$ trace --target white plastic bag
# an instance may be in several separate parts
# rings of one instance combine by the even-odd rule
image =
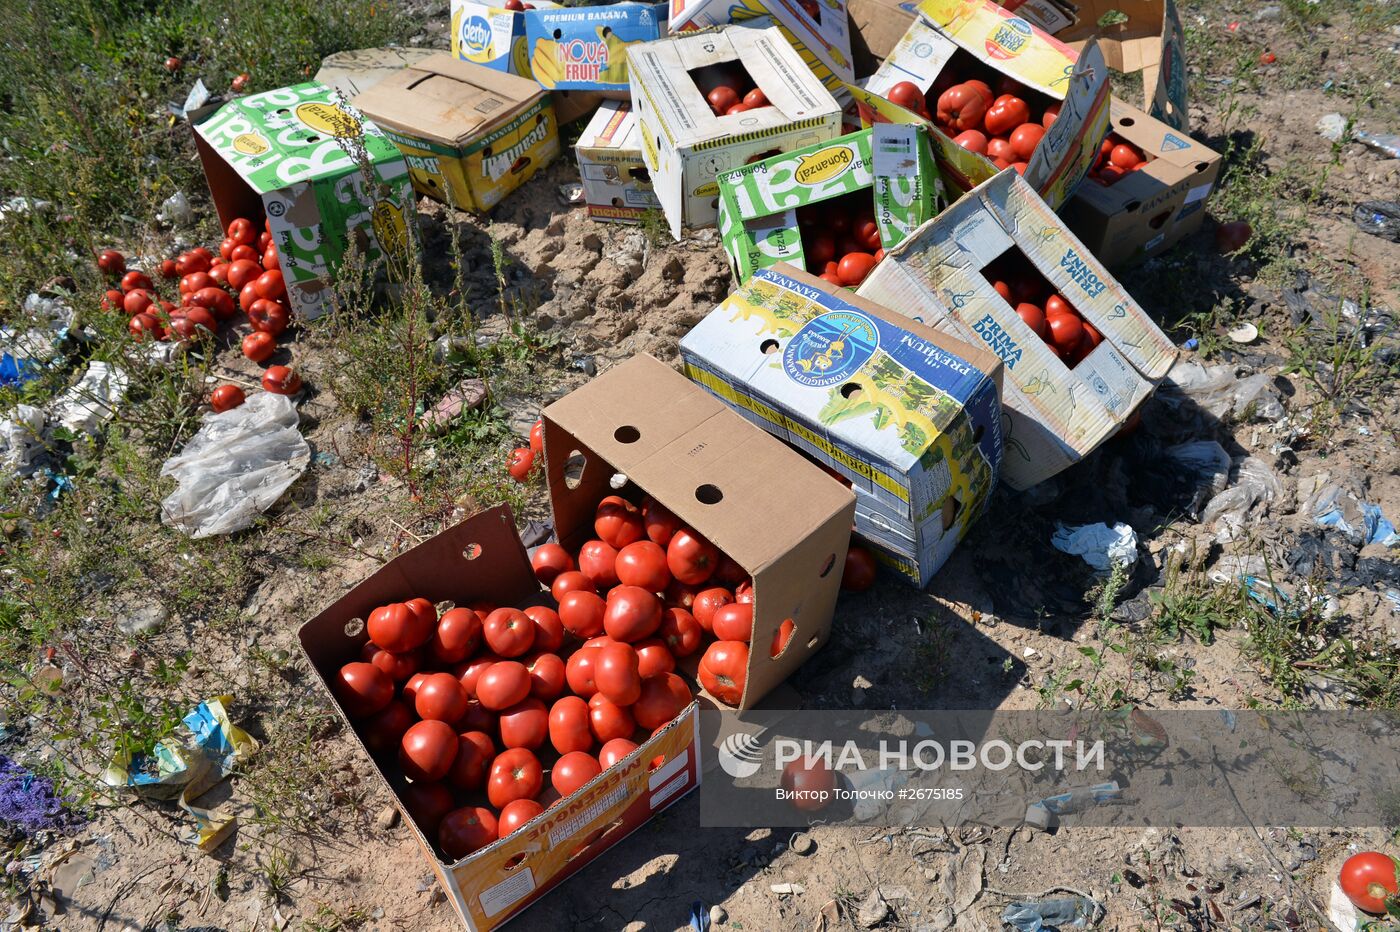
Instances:
[[[1270,503],[1283,492],[1281,483],[1270,466],[1257,458],[1247,457],[1240,462],[1235,484],[1214,496],[1206,506],[1201,516],[1202,523],[1212,526],[1216,533],[1216,540],[1221,543],[1242,538],[1247,534],[1247,519],[1257,503]]]
[[[248,528],[264,510],[271,506],[306,469],[311,455],[310,447],[298,431],[299,416],[290,397],[260,392],[238,407],[223,413],[205,415],[204,424],[180,453],[165,462],[160,474],[174,476],[178,488],[162,502],[162,521],[197,539],[231,533]]]
[[[75,433],[96,434],[103,424],[113,416],[116,404],[124,398],[129,384],[129,378],[125,372],[104,362],[93,361],[77,384],[71,387],[56,399],[51,409],[52,418],[60,425]]]
[[[1167,380],[1204,410],[1216,418],[1231,414],[1236,417],[1243,417],[1253,404],[1254,419],[1271,421],[1283,416],[1284,410],[1272,386],[1273,377],[1265,372],[1241,378],[1236,377],[1234,367],[1226,365],[1204,367],[1194,361],[1175,365],[1168,374]],[[1175,401],[1168,392],[1161,397],[1170,404]]]
[[[19,472],[29,468],[35,455],[42,449],[42,434],[46,419],[43,411],[33,406],[21,404],[6,418],[0,421],[0,462],[7,472]]]
[[[1112,528],[1101,522],[1077,527],[1059,525],[1051,540],[1053,546],[1065,553],[1079,556],[1099,573],[1108,573],[1114,563],[1130,568],[1138,559],[1138,542],[1134,529],[1125,523],[1116,523]]]

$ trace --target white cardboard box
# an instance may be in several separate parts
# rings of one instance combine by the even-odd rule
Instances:
[[[605,101],[588,124],[575,147],[588,213],[594,220],[631,223],[639,222],[645,211],[661,208],[641,152],[641,134],[637,115],[628,102]]]

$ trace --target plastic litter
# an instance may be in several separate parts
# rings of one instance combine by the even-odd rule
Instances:
[[[1246,322],[1234,328],[1227,332],[1227,336],[1234,342],[1238,344],[1249,344],[1257,340],[1259,333],[1257,326],[1252,323]]]
[[[1393,241],[1400,242],[1400,203],[1392,201],[1366,201],[1353,208],[1353,222],[1364,232]]]
[[[1254,418],[1273,421],[1283,416],[1284,410],[1272,386],[1272,376],[1266,373],[1259,373],[1242,378],[1238,377],[1234,366],[1224,365],[1205,367],[1193,361],[1174,366],[1164,381],[1172,389],[1161,394],[1162,401],[1179,408],[1185,397],[1216,418],[1222,418],[1228,414],[1242,418],[1253,409]]]
[[[1122,789],[1116,780],[1089,786],[1073,788],[1030,804],[1024,818],[1025,823],[1043,831],[1048,829],[1053,819],[1061,815],[1069,814],[1122,798]]]
[[[178,226],[192,223],[194,219],[194,213],[187,197],[183,191],[177,191],[164,200],[157,214],[157,218],[163,222]]]
[[[40,365],[55,356],[63,340],[67,337],[73,318],[73,311],[66,302],[58,298],[32,293],[23,302],[22,307],[27,323],[26,328],[12,327],[0,328],[0,386],[19,385],[37,376]]]
[[[1198,478],[1198,485],[1209,488],[1212,493],[1225,489],[1231,467],[1231,458],[1228,453],[1217,441],[1191,441],[1170,447],[1164,451],[1165,455],[1193,473]]]
[[[694,932],[709,932],[710,922],[709,909],[699,900],[694,900],[691,907],[689,928]]]
[[[1282,493],[1282,485],[1271,467],[1257,458],[1247,457],[1240,462],[1235,484],[1214,496],[1202,512],[1201,521],[1215,529],[1217,541],[1224,543],[1245,536],[1247,521],[1256,504],[1271,502]]]
[[[45,211],[52,207],[52,202],[21,196],[12,196],[0,203],[0,221],[13,214],[24,214],[35,211]]]
[[[1099,573],[1108,573],[1114,564],[1130,567],[1138,560],[1138,542],[1134,528],[1124,523],[1117,523],[1111,527],[1101,522],[1077,527],[1058,525],[1051,539],[1052,546],[1065,553],[1079,556]]]
[[[124,371],[104,362],[92,361],[79,381],[56,399],[50,410],[52,420],[62,427],[76,434],[95,435],[114,414],[116,405],[124,398],[129,385],[129,378]]]
[[[33,406],[21,404],[6,418],[0,421],[0,462],[8,472],[23,472],[33,465],[35,458],[43,449],[42,434],[46,419],[43,411]]]
[[[1002,922],[1019,932],[1041,932],[1047,930],[1088,928],[1098,923],[1104,912],[1104,907],[1093,899],[1082,896],[1029,902],[1017,902],[1007,905],[1001,916]]]
[[[178,488],[162,502],[162,521],[195,538],[232,533],[250,526],[307,469],[312,450],[297,429],[299,417],[290,397],[260,392],[239,407],[223,413],[206,415],[203,426],[187,443],[182,451],[162,464],[161,474],[175,477]]]
[[[1316,126],[1319,134],[1330,141],[1336,142],[1353,141],[1361,143],[1393,158],[1400,158],[1400,135],[1390,134],[1375,134],[1352,127],[1348,133],[1348,121],[1339,113],[1328,113],[1319,118]]]
[[[1342,533],[1356,546],[1378,544],[1388,547],[1400,546],[1400,536],[1392,522],[1385,517],[1380,506],[1363,500],[1353,492],[1334,483],[1319,486],[1304,505],[1304,510],[1318,526],[1334,529]]]

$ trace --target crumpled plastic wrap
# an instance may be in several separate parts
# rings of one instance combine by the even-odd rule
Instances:
[[[162,464],[161,474],[175,477],[178,488],[162,502],[162,521],[196,539],[236,532],[250,526],[306,469],[311,459],[311,449],[298,430],[299,417],[291,398],[267,392],[254,395],[242,405],[226,412],[207,414],[200,430],[187,443],[182,451]]]
[[[43,448],[42,434],[46,419],[44,411],[31,405],[20,404],[5,418],[0,420],[0,463],[7,472],[23,472],[31,466],[35,457]]]
[[[1124,523],[1117,523],[1111,527],[1101,522],[1077,527],[1059,525],[1051,540],[1053,546],[1065,553],[1079,556],[1099,573],[1109,573],[1114,563],[1130,568],[1138,559],[1138,542],[1134,528]]]
[[[104,362],[92,361],[79,381],[56,399],[50,410],[53,421],[74,433],[95,435],[114,414],[116,405],[124,398],[129,385],[129,377],[124,371]]]
[[[1282,417],[1285,412],[1272,386],[1273,377],[1267,373],[1259,373],[1242,378],[1236,376],[1235,367],[1228,365],[1205,367],[1192,361],[1173,366],[1166,379],[1176,391],[1216,418],[1224,418],[1227,414],[1243,418],[1253,406],[1253,416],[1257,419],[1272,421]],[[1176,405],[1181,401],[1169,392],[1160,395],[1166,403]]]
[[[1201,521],[1216,530],[1216,540],[1222,543],[1246,537],[1248,521],[1256,505],[1269,503],[1282,494],[1283,488],[1273,469],[1266,463],[1254,457],[1247,457],[1240,461],[1234,484],[1214,496],[1207,504],[1201,515]]]

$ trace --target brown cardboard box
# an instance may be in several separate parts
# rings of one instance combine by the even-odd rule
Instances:
[[[1096,39],[1109,67],[1125,74],[1141,72],[1144,86],[1144,108],[1155,118],[1178,130],[1188,130],[1187,85],[1184,35],[1175,0],[1072,0],[1078,8],[1076,24],[1055,33],[1056,38],[1080,50],[1091,39]],[[1099,27],[1098,20],[1111,12],[1124,14],[1128,19],[1121,24]]]
[[[473,932],[488,932],[506,922],[699,784],[698,707],[695,703],[625,759],[511,835],[456,862],[445,862],[399,801],[398,793],[406,784],[394,758],[372,758],[377,772],[389,787],[459,917]],[[545,600],[508,508],[500,506],[474,516],[392,560],[306,624],[299,631],[300,644],[318,678],[327,686],[341,665],[359,658],[366,639],[363,621],[377,606],[418,596],[461,604],[481,600],[507,606]],[[332,700],[338,712],[349,721],[338,701]]]
[[[752,575],[755,596],[752,647],[742,708],[749,709],[818,650],[829,636],[855,509],[854,494],[799,454],[744,419],[719,400],[652,356],[640,355],[617,365],[543,411],[545,468],[558,540],[567,548],[576,548],[592,537],[596,504],[607,495],[620,494],[636,502],[648,493]],[[776,659],[767,650],[782,623],[789,618],[796,624],[788,646]],[[621,491],[609,484],[619,472],[629,480]]]
[[[1110,267],[1162,253],[1202,226],[1205,204],[1214,187],[1220,168],[1220,154],[1114,97],[1110,106],[1111,131],[1137,146],[1149,158],[1144,168],[1129,173],[1113,185],[1102,185],[1091,176],[1060,211],[1068,226],[1097,257]]]
[[[895,47],[917,17],[917,0],[848,0],[847,6],[852,28],[852,55],[857,77],[863,78],[875,73],[881,63]]]

